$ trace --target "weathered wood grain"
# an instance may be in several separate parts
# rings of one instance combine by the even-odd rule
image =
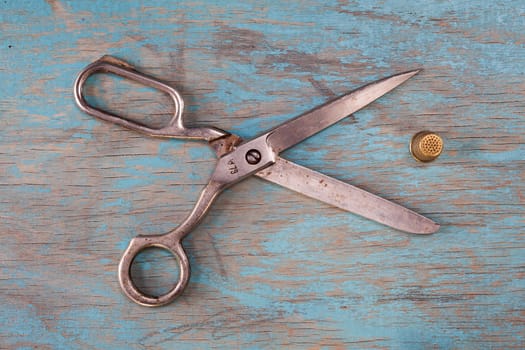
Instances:
[[[13,349],[277,348],[518,349],[525,347],[525,196],[525,36],[525,9],[521,1],[434,1],[418,4],[397,0],[386,1],[198,2],[9,1],[0,1],[0,302],[0,348]],[[256,179],[248,179],[222,194],[201,226],[184,241],[193,269],[190,285],[182,297],[167,307],[152,309],[136,306],[124,297],[118,285],[116,270],[120,255],[134,235],[169,231],[187,215],[214,166],[214,155],[203,143],[150,139],[84,115],[74,105],[71,86],[80,69],[106,53],[121,57],[148,73],[167,80],[180,90],[186,102],[185,118],[196,125],[210,124],[249,138],[332,97],[383,76],[410,69],[423,67],[424,72],[366,109],[285,153],[288,159],[346,181],[423,213],[443,225],[437,234],[427,237],[406,235]],[[104,76],[94,79],[88,91],[97,103],[154,122],[165,119],[172,105],[166,97]],[[438,132],[445,141],[445,153],[432,164],[417,164],[407,152],[411,135],[426,128]],[[152,292],[167,287],[166,280],[173,277],[168,258],[159,252],[143,256],[135,271]]]

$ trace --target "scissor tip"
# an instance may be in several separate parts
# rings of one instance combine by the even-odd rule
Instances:
[[[440,229],[440,225],[434,222],[430,222],[432,223],[429,223],[423,227],[421,229],[419,232],[415,232],[415,233],[420,234],[432,234],[436,232]]]
[[[404,73],[405,74],[409,76],[410,77],[411,77],[423,71],[423,69],[421,68],[417,68],[419,69],[410,70]]]
[[[387,80],[390,79],[397,82],[396,85],[396,86],[406,81],[411,78],[423,70],[421,69],[414,69],[416,70],[411,70],[396,74],[397,75],[392,76],[389,78],[387,78]]]

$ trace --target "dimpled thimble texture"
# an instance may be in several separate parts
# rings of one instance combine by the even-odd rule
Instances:
[[[432,161],[438,157],[441,153],[443,149],[443,141],[440,136],[435,133],[428,131],[423,131],[414,135],[411,141],[410,146],[410,151],[414,158],[419,161],[424,162],[428,162]]]

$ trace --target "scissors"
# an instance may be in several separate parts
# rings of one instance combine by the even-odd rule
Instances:
[[[281,152],[356,112],[417,74],[420,70],[414,70],[394,75],[365,85],[288,121],[257,137],[246,141],[235,135],[214,127],[186,127],[182,118],[184,102],[177,90],[156,78],[142,73],[126,62],[111,56],[104,56],[81,71],[74,84],[75,101],[81,110],[92,116],[153,137],[194,139],[207,141],[218,157],[217,165],[191,212],[180,225],[168,233],[155,235],[139,235],[131,240],[121,259],[118,269],[119,281],[123,292],[132,300],[141,305],[152,307],[168,304],[180,295],[187,285],[190,277],[190,265],[181,241],[196,227],[209,210],[214,199],[225,189],[253,175],[401,231],[418,234],[428,234],[436,232],[440,226],[433,221],[406,208],[358,188],[289,161],[279,156]],[[156,89],[170,96],[175,106],[173,116],[165,127],[152,128],[108,112],[88,104],[82,94],[87,78],[96,73],[107,73],[116,75]],[[179,271],[178,280],[172,288],[163,295],[154,296],[143,293],[132,280],[130,270],[133,261],[139,252],[152,246],[168,250],[177,260]]]

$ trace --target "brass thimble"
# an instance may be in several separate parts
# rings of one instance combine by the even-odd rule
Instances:
[[[410,143],[410,151],[413,157],[417,160],[423,162],[428,162],[432,161],[438,157],[441,153],[443,149],[443,141],[439,135],[430,131],[421,131],[413,136]]]

